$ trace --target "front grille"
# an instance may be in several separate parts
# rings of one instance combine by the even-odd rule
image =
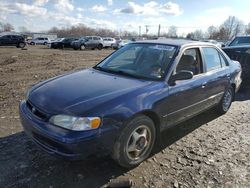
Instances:
[[[33,114],[40,119],[45,120],[47,117],[47,115],[43,112],[37,108],[33,105],[32,104],[30,101],[26,101],[27,106],[31,113]]]

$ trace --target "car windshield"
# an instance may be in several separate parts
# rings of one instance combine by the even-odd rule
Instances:
[[[231,43],[229,46],[233,46],[246,45],[250,45],[250,37],[236,37]]]
[[[94,68],[99,70],[123,75],[145,79],[157,80],[161,80],[164,76],[173,58],[177,47],[163,44],[155,44],[135,43],[131,43],[117,51],[97,65]]]

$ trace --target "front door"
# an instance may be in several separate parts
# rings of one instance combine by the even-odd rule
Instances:
[[[169,95],[166,102],[166,115],[165,115],[168,126],[175,124],[196,114],[204,108],[204,102],[207,96],[207,89],[206,85],[207,81],[207,76],[204,72],[204,67],[202,61],[201,54],[199,48],[191,48],[185,50],[182,55],[181,58],[174,71],[173,74],[184,70],[193,72],[193,79],[186,80],[176,81],[175,85],[169,85]]]

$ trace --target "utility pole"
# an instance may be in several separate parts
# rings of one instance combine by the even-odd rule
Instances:
[[[141,37],[141,26],[139,26],[139,40]]]
[[[159,23],[158,32],[158,37],[160,37],[160,35],[161,25]]]
[[[146,37],[148,32],[149,31],[148,26],[149,28],[149,25],[145,25],[146,33]]]

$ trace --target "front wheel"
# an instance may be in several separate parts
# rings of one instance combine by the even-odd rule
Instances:
[[[217,109],[219,114],[225,114],[229,109],[232,103],[234,96],[234,91],[232,87],[229,87],[224,93],[224,94],[219,104],[218,105]]]
[[[140,115],[131,120],[126,126],[120,135],[118,139],[115,144],[112,155],[112,158],[117,161],[120,166],[127,168],[132,168],[138,165],[143,161],[148,158],[151,152],[155,142],[156,133],[155,126],[153,122],[149,117],[142,115]]]
[[[80,48],[80,50],[85,50],[86,49],[85,45],[81,45]]]

